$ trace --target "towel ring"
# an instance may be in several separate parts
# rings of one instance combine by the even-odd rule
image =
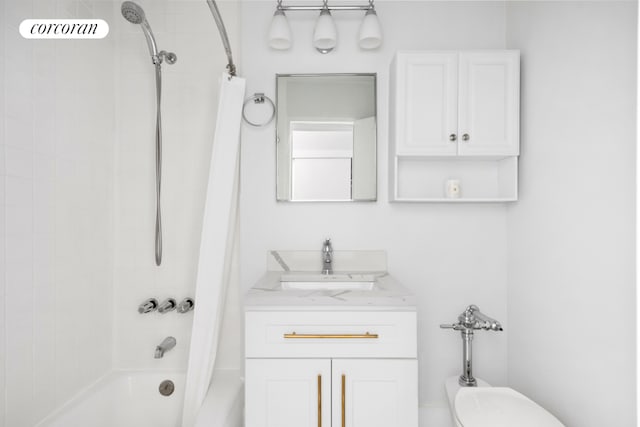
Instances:
[[[273,101],[267,96],[263,93],[254,93],[254,95],[246,99],[244,103],[243,102],[242,115],[243,119],[250,125],[256,127],[261,127],[266,125],[270,123],[274,119],[276,111],[275,105]],[[246,107],[252,100],[254,104],[264,104],[266,99],[271,106],[272,112],[269,118],[265,122],[261,123],[252,122],[252,121],[248,119],[245,113]]]

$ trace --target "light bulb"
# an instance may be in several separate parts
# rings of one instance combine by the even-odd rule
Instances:
[[[326,7],[321,12],[316,22],[313,38],[314,47],[321,53],[325,54],[333,50],[337,43],[337,32],[336,27],[330,12]]]
[[[376,49],[382,44],[382,33],[380,24],[375,10],[371,7],[366,13],[361,25],[359,33],[359,47],[367,50]]]
[[[278,9],[275,12],[270,27],[268,37],[268,42],[270,47],[277,50],[288,50],[291,46],[291,31],[286,17],[284,11]]]

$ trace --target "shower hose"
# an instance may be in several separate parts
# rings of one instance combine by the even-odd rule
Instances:
[[[156,121],[156,204],[155,244],[155,261],[157,266],[161,265],[162,257],[162,236],[161,213],[161,179],[162,175],[161,171],[162,167],[162,142],[161,119],[161,91],[162,87],[161,82],[161,64],[156,62],[155,67],[157,102]]]

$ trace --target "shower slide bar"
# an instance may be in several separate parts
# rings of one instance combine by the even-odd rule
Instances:
[[[236,76],[236,68],[233,62],[232,53],[228,37],[224,23],[216,3],[215,0],[206,0],[218,28],[226,54],[228,61],[228,63],[226,67],[231,77]]]

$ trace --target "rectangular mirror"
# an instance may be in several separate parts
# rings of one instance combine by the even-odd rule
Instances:
[[[277,100],[277,201],[375,201],[377,177],[376,130],[376,74],[308,74],[304,75],[276,74]]]

